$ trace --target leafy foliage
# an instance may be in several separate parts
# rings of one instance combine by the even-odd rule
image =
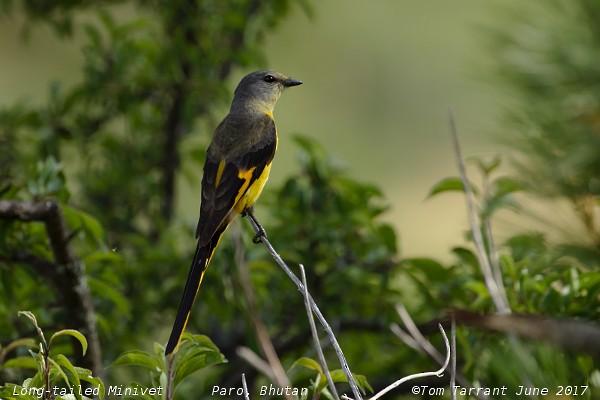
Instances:
[[[53,351],[53,343],[61,337],[68,336],[75,338],[81,345],[84,356],[87,349],[87,340],[79,331],[71,329],[67,329],[55,332],[48,342],[33,313],[25,311],[18,314],[27,318],[36,330],[40,341],[38,353],[33,350],[36,346],[29,341],[16,341],[7,346],[13,348],[24,346],[29,347],[30,356],[14,358],[3,364],[4,368],[26,368],[35,370],[36,374],[31,378],[26,379],[22,385],[9,384],[0,388],[0,397],[13,400],[22,398],[29,399],[42,398],[46,399],[55,398],[61,400],[71,396],[78,400],[88,399],[95,395],[101,400],[105,397],[104,383],[97,377],[92,376],[92,372],[87,369],[74,366],[69,359],[62,354]],[[90,386],[83,386],[82,382],[87,382]]]
[[[517,160],[527,188],[540,195],[566,199],[571,202],[592,243],[599,249],[600,238],[597,219],[598,199],[600,192],[600,156],[597,150],[600,145],[597,104],[599,96],[596,86],[600,73],[596,58],[600,36],[597,21],[600,9],[600,3],[596,1],[579,1],[569,2],[554,1],[535,5],[533,13],[513,13],[506,18],[507,24],[490,32],[488,37],[496,55],[500,56],[502,62],[498,64],[498,76],[510,91],[516,104],[510,108],[507,117],[509,124],[518,134],[509,136],[511,147],[521,154]]]
[[[83,79],[72,88],[51,83],[46,102],[40,107],[21,102],[0,111],[0,200],[13,204],[57,204],[69,235],[64,239],[83,284],[64,288],[58,278],[66,266],[58,263],[46,221],[2,216],[0,235],[0,397],[10,399],[14,390],[26,389],[19,399],[36,398],[38,389],[52,384],[65,389],[86,381],[104,396],[103,382],[144,390],[143,399],[163,398],[149,389],[161,387],[182,399],[199,397],[214,385],[231,387],[245,373],[252,393],[269,381],[236,354],[240,345],[260,353],[255,321],[261,319],[294,386],[311,388],[309,396],[331,396],[326,387],[323,367],[314,360],[302,298],[261,247],[248,244],[253,234],[246,223],[232,227],[216,253],[187,331],[208,335],[186,334],[178,353],[169,360],[159,342],[168,334],[193,250],[193,228],[178,215],[174,206],[178,182],[200,166],[215,112],[228,96],[223,83],[233,69],[262,64],[261,40],[290,10],[294,1],[160,1],[132,2],[117,0],[40,2],[0,0],[1,12],[26,15],[26,29],[38,23],[48,23],[65,41],[76,37],[84,41]],[[308,289],[333,327],[363,391],[375,392],[402,376],[438,367],[390,335],[389,324],[398,320],[393,306],[402,301],[417,321],[431,321],[419,326],[435,345],[441,343],[430,328],[450,309],[457,309],[459,367],[466,380],[490,387],[508,386],[514,391],[525,381],[537,386],[588,385],[598,391],[600,373],[596,360],[550,335],[530,327],[535,317],[580,322],[598,321],[600,288],[597,226],[598,180],[594,84],[598,3],[578,1],[568,4],[550,2],[559,12],[552,27],[537,26],[538,34],[553,40],[529,41],[531,36],[506,34],[496,36],[506,58],[505,75],[524,101],[511,126],[522,129],[519,151],[527,155],[520,177],[499,176],[500,158],[472,161],[483,182],[474,191],[486,254],[497,268],[494,278],[503,287],[512,310],[521,316],[517,338],[513,319],[504,319],[502,329],[490,322],[496,311],[469,232],[465,242],[453,248],[449,264],[428,257],[400,259],[395,231],[383,218],[387,203],[378,187],[351,179],[315,141],[296,136],[300,167],[278,188],[270,185],[258,207],[269,237],[289,266],[306,265]],[[553,242],[545,232],[525,231],[497,244],[492,222],[500,210],[527,211],[517,195],[525,190],[570,200],[592,239]],[[111,365],[102,381],[86,364],[95,342],[80,326],[71,326],[69,292],[76,293],[88,288],[104,365]],[[432,186],[430,197],[465,189],[461,178],[449,177]],[[332,349],[325,349],[334,381],[347,388]],[[47,343],[40,325],[56,331]],[[136,12],[117,13],[129,4]],[[17,317],[24,308],[29,321]],[[93,16],[81,20],[81,11]],[[581,399],[592,398],[591,389]],[[533,53],[536,43],[545,45]]]

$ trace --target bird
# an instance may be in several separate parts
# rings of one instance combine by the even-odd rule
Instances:
[[[177,352],[184,331],[187,324],[205,272],[224,232],[233,220],[240,214],[254,219],[253,208],[263,189],[268,178],[278,141],[278,136],[273,114],[275,104],[283,92],[290,87],[301,85],[301,81],[272,70],[262,70],[250,73],[242,78],[235,91],[229,112],[216,128],[206,154],[202,180],[200,214],[196,232],[197,245],[174,324],[165,349],[165,356]],[[264,229],[258,224],[259,229],[253,241],[258,244],[265,235]]]

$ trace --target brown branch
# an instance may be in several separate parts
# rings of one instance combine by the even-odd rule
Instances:
[[[493,331],[517,334],[522,337],[546,342],[569,351],[600,357],[600,326],[594,323],[567,318],[556,318],[537,315],[530,315],[520,314],[508,316],[490,315],[482,315],[463,310],[456,310],[451,313],[459,323],[466,325],[473,326]]]
[[[55,202],[50,200],[35,202],[14,201],[0,200],[0,219],[30,222],[38,221],[44,223],[54,258],[54,263],[28,255],[12,255],[15,261],[26,262],[42,273],[54,285],[57,295],[62,301],[71,319],[71,324],[86,336],[89,346],[89,358],[79,358],[80,364],[92,370],[97,377],[102,375],[102,364],[101,349],[96,328],[96,317],[91,295],[83,269],[81,261],[76,258],[69,244],[69,233],[60,206]],[[52,270],[46,270],[51,266]]]

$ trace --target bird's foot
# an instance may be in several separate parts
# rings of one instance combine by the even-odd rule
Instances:
[[[251,207],[242,212],[242,216],[247,217],[255,224],[257,228],[257,232],[255,236],[253,237],[252,242],[256,244],[262,243],[262,239],[267,237],[266,231],[254,216],[253,212],[255,208]]]
[[[255,244],[259,244],[263,242],[262,238],[267,238],[267,235],[264,229],[260,225],[259,230],[253,238],[252,241]]]

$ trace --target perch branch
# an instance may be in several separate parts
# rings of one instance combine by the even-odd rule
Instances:
[[[233,236],[235,252],[236,262],[240,276],[240,281],[246,300],[249,315],[255,330],[258,342],[263,353],[266,358],[275,379],[273,382],[283,388],[292,386],[286,374],[264,323],[261,319],[256,309],[256,300],[248,268],[248,264],[245,259],[241,235],[239,229],[236,229]],[[291,400],[296,397],[286,394],[285,397]]]
[[[317,305],[310,294],[306,298],[317,318],[323,327],[333,346],[340,362],[343,371],[347,378],[348,382],[355,397],[358,400],[362,399],[360,392],[349,368],[345,357],[333,332],[331,327],[324,317]],[[281,258],[269,241],[265,235],[261,237],[261,241],[271,254],[276,262],[284,271],[302,293],[304,293],[305,289],[302,283]],[[257,234],[260,232],[260,224],[251,212],[248,212],[248,216],[253,228]]]

